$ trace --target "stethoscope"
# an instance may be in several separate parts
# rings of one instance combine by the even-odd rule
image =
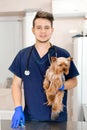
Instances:
[[[28,76],[30,75],[29,64],[30,58],[33,50],[35,46],[34,44],[31,48],[31,50],[29,52],[27,60],[26,68],[24,72],[25,75]],[[57,56],[57,51],[55,47],[55,45],[54,47],[51,43],[50,45],[51,46],[48,50],[48,58],[50,65],[51,63],[51,54],[50,56],[51,51],[54,51],[55,55],[56,58]]]

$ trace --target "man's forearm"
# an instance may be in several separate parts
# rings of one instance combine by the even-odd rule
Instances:
[[[22,88],[21,90],[22,86],[22,82],[21,78],[20,78],[15,75],[14,74],[12,85],[12,95],[14,103],[14,105],[15,107],[23,105],[22,104]]]
[[[23,105],[22,104],[22,91],[20,87],[13,85],[12,88],[12,95],[14,103],[14,105],[15,107]]]
[[[77,86],[77,78],[75,77],[71,79],[70,79],[66,81],[65,80],[64,87],[65,85],[65,90],[68,90],[73,88]]]

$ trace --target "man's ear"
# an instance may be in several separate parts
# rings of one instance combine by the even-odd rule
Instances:
[[[57,61],[57,57],[51,57],[51,61],[52,63]]]
[[[32,31],[34,35],[34,27],[32,27]]]
[[[54,32],[54,28],[52,26],[52,34]]]

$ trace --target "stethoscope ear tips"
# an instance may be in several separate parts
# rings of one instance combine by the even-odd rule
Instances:
[[[25,70],[24,73],[26,76],[30,75],[30,71],[29,70]]]

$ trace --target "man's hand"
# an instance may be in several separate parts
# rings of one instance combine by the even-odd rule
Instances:
[[[25,119],[24,114],[22,110],[22,106],[19,106],[15,108],[15,112],[12,118],[11,127],[12,128],[16,128],[21,125],[24,126],[25,124]]]
[[[62,86],[58,89],[61,91],[63,91],[65,87],[64,88],[64,84],[62,84]]]

